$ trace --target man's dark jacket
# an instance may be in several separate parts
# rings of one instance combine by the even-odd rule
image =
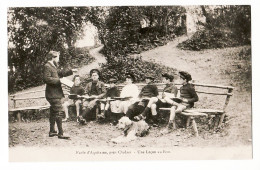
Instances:
[[[53,65],[49,62],[47,62],[44,67],[44,72],[43,77],[44,81],[46,84],[46,88],[45,95],[47,99],[60,99],[64,97],[63,91],[61,85],[60,78],[71,75],[73,74],[72,70],[59,70]]]

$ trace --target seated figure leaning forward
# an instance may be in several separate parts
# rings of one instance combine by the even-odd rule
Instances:
[[[90,98],[90,100],[86,99],[84,99],[83,103],[83,107],[82,116],[79,117],[79,121],[81,124],[85,124],[87,122],[85,121],[93,120],[96,118],[96,114],[97,104],[98,99],[103,98],[103,97],[106,93],[106,89],[104,83],[99,80],[100,73],[99,70],[95,69],[91,69],[90,74],[92,81],[87,84],[86,87],[85,92]]]
[[[82,103],[81,99],[67,99],[63,104],[63,108],[65,112],[65,119],[62,121],[67,121],[67,120],[69,117],[68,111],[68,107],[71,105],[75,105],[76,106],[76,110],[77,118],[79,117],[80,108],[80,104]],[[70,94],[78,95],[80,96],[84,95],[85,91],[80,85],[80,77],[79,75],[75,75],[73,79],[74,84],[70,90]],[[78,119],[77,120],[78,122]]]
[[[109,78],[110,87],[107,91],[106,96],[107,99],[112,98],[118,97],[121,99],[108,102],[106,104],[104,111],[104,115],[106,115],[106,118],[112,119],[110,118],[114,117],[113,125],[114,124],[116,124],[119,119],[126,114],[127,110],[130,105],[135,103],[138,99],[139,92],[138,88],[134,83],[133,85],[134,80],[135,80],[133,75],[130,73],[128,73],[124,76],[126,76],[126,84],[122,89],[121,93],[115,85],[115,84],[117,80],[112,78],[110,80]]]
[[[157,109],[162,107],[171,108],[171,111],[173,111],[178,105],[179,104],[170,99],[170,97],[177,97],[178,90],[174,83],[173,82],[174,76],[170,75],[167,73],[163,74],[162,75],[163,79],[162,82],[166,84],[163,90],[162,95],[163,96],[152,97],[144,110],[140,115],[133,117],[137,120],[146,119],[149,112],[151,111],[152,115],[152,120],[153,126],[158,126],[158,118]]]
[[[176,113],[180,113],[186,109],[191,108],[194,106],[194,102],[197,102],[199,99],[197,94],[193,85],[188,82],[192,80],[192,79],[191,75],[188,72],[182,71],[179,72],[180,80],[182,85],[180,88],[180,97],[182,101],[178,106],[177,104],[177,109],[173,109],[170,114],[170,117],[169,122],[167,126],[162,132],[163,133],[168,133],[172,131],[174,126],[173,126],[175,121],[174,121]]]
[[[139,97],[139,101],[135,102],[134,104],[130,105],[126,114],[126,116],[133,120],[135,116],[136,116],[143,112],[148,103],[150,98],[155,97],[157,97],[159,95],[157,85],[156,87],[153,83],[154,77],[150,75],[148,75],[145,80],[147,84],[142,88],[140,93],[138,97]]]
[[[117,81],[118,80],[114,78],[110,78],[109,81],[109,88],[108,88],[104,97],[105,98],[107,99],[105,103],[104,111],[105,112],[101,113],[100,118],[104,118],[109,119],[111,118],[111,106],[113,107],[117,107],[116,106],[118,102],[117,99],[115,102],[114,99],[115,97],[119,97],[120,96],[120,92],[118,88],[115,85],[115,84]],[[112,101],[109,100],[112,99]]]

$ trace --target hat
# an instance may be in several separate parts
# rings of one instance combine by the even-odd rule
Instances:
[[[182,71],[179,72],[181,78],[182,78],[188,81],[192,80],[192,77],[191,76],[188,72]]]
[[[147,79],[149,79],[154,80],[154,76],[150,74],[149,74],[144,77]]]
[[[117,79],[113,78],[111,78],[107,81],[110,83],[114,83],[117,82]]]
[[[134,83],[135,79],[134,75],[130,73],[126,73],[125,77],[126,75],[126,78],[131,78]]]
[[[165,77],[165,78],[170,80],[171,82],[174,78],[174,76],[167,74],[169,73],[165,73],[161,75],[163,76],[161,77]]]
[[[97,73],[100,77],[100,71],[97,69],[92,69],[90,72],[90,77],[93,73]]]

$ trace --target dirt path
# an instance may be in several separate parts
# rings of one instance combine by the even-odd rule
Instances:
[[[164,46],[156,48],[152,50],[141,53],[143,59],[149,61],[157,62],[170,67],[189,72],[192,76],[195,82],[222,85],[230,85],[235,87],[233,95],[226,110],[228,115],[232,118],[227,136],[221,139],[220,143],[225,144],[223,145],[234,143],[247,144],[245,145],[251,144],[251,106],[251,86],[250,75],[248,69],[251,69],[251,58],[241,60],[240,53],[244,51],[250,50],[250,46],[237,47],[221,49],[207,50],[198,52],[194,51],[181,50],[176,47],[177,43],[173,41]],[[180,41],[185,40],[183,36]],[[204,141],[199,142],[204,144]]]
[[[96,60],[88,65],[81,67],[78,72],[81,77],[84,77],[89,74],[90,70],[95,68],[99,68],[101,63],[106,63],[106,60],[104,56],[100,53],[99,52],[103,47],[104,46],[99,46],[99,47],[92,49],[89,51],[90,55],[94,57],[95,59]]]

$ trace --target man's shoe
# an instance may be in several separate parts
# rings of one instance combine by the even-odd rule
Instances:
[[[60,139],[64,139],[69,140],[70,138],[71,137],[60,135],[58,135],[59,140]]]
[[[55,131],[53,132],[49,132],[49,137],[59,136],[58,135],[56,131]]]

